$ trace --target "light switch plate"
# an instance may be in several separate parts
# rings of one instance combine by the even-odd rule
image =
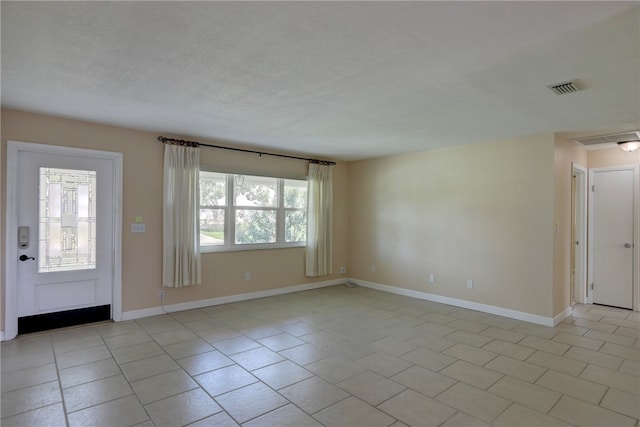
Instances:
[[[134,233],[144,233],[145,231],[145,224],[143,223],[133,223],[135,224],[131,224],[131,232]]]

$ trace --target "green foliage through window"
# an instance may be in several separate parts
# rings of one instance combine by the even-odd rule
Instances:
[[[235,244],[242,244],[273,243],[276,241],[276,216],[277,212],[274,210],[260,210],[236,209],[235,228]]]
[[[202,248],[218,248],[224,250],[229,250],[258,245],[262,247],[279,247],[299,244],[306,241],[307,181],[289,179],[231,174],[201,171],[200,188],[200,244]]]

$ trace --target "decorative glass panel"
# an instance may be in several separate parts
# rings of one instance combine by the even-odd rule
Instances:
[[[92,269],[96,269],[96,171],[60,169],[40,167],[39,201],[39,244],[38,273]]]

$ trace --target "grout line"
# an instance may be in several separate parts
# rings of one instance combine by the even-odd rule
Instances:
[[[61,383],[60,374],[60,370],[58,367],[57,355],[55,351],[55,348],[52,336],[50,339],[52,353],[53,353],[54,360],[56,372],[56,376],[58,384],[59,389],[63,412],[65,420],[66,425],[69,426],[70,424],[69,422],[65,396],[64,395],[64,390]]]
[[[117,366],[121,373],[121,374],[129,386],[132,392],[132,394],[136,399],[147,416],[148,420],[153,423],[152,419],[149,413],[132,386],[131,382],[129,380],[122,369],[121,365],[114,356],[112,351],[107,344],[105,338],[98,331],[98,335],[100,336],[103,341],[105,346],[109,352],[114,362]],[[146,333],[142,327],[134,321],[142,330]],[[122,335],[127,335],[126,333]],[[121,336],[120,334],[116,336]]]
[[[389,322],[392,319],[397,319],[401,316],[413,319],[417,319],[430,313],[439,314],[441,313],[438,311],[430,312],[429,310],[419,315],[409,315],[398,313],[391,317],[377,318],[372,318],[360,317],[360,314],[364,314],[367,309],[370,309],[382,303],[383,299],[371,298],[366,300],[363,302],[353,300],[354,305],[350,306],[356,310],[354,316],[345,316],[342,318],[337,318],[326,320],[326,311],[322,309],[328,309],[331,311],[336,301],[329,301],[325,303],[317,310],[307,313],[307,316],[312,315],[315,319],[319,319],[323,320],[319,322],[317,321],[305,322],[305,315],[299,313],[294,316],[299,322],[303,322],[313,327],[319,329],[309,333],[324,332],[340,335],[349,340],[357,344],[367,346],[373,343],[388,337],[383,337],[379,339],[368,342],[360,342],[355,340],[352,333],[344,335],[340,333],[339,327],[341,323],[356,321],[360,322],[369,320],[372,321],[379,322],[381,326],[390,327]],[[184,359],[184,357],[177,359],[166,351],[166,347],[175,344],[182,344],[188,341],[181,341],[177,343],[172,343],[165,345],[160,345],[153,335],[171,331],[160,331],[153,334],[149,333],[139,322],[133,321],[140,329],[143,333],[151,338],[151,342],[154,342],[162,351],[162,355],[166,355],[168,357],[174,362],[178,364],[178,367],[170,371],[160,373],[146,378],[152,378],[155,376],[165,374],[180,369],[193,381],[197,384],[197,387],[192,389],[180,392],[171,396],[164,397],[156,402],[166,398],[176,396],[192,390],[201,389],[217,404],[221,407],[221,411],[208,416],[212,416],[217,414],[224,413],[232,419],[234,418],[217,402],[216,398],[212,396],[196,381],[194,377],[179,364],[178,360]],[[121,367],[127,363],[138,362],[147,358],[131,361],[121,364],[116,361],[112,351],[106,343],[106,339],[100,333],[99,329],[96,328],[95,333],[97,333],[106,347],[112,359],[116,364],[127,383],[131,388],[138,401],[145,411],[149,420],[152,420],[148,412],[131,386],[132,383],[128,380]],[[224,316],[217,320],[221,323],[220,327],[224,327],[239,332],[238,326],[233,325],[239,325],[242,327],[242,322],[237,322],[237,317],[234,317],[239,314],[248,318],[249,324],[252,317],[249,313],[251,310],[241,311],[232,307],[228,310],[235,310],[236,312],[230,316],[231,323],[226,323]],[[230,393],[255,384],[262,384],[272,390],[280,396],[282,396],[288,403],[278,407],[258,416],[260,417],[282,408],[287,405],[290,404],[299,409],[304,413],[312,417],[314,416],[308,413],[300,408],[268,384],[256,377],[257,382],[252,384],[241,387],[224,393],[220,396]],[[57,360],[57,356],[55,352],[55,347],[53,337],[53,335],[49,335],[49,340],[54,356],[54,360],[59,389],[62,396],[62,403],[66,421],[68,424],[68,416],[65,404],[63,390],[60,377],[60,369],[58,369]],[[226,355],[219,350],[212,344],[202,338],[199,333],[192,330],[185,324],[191,323],[191,322],[179,320],[179,316],[175,316],[171,314],[167,315],[174,321],[178,323],[181,327],[181,328],[189,331],[197,337],[210,345],[213,349],[212,351],[217,351],[226,356]],[[563,330],[559,329],[556,329],[556,334],[550,337],[543,337],[527,332],[513,331],[521,334],[524,336],[515,343],[507,342],[510,344],[517,345],[521,345],[520,342],[528,337],[533,337],[537,339],[543,339],[552,342],[560,342],[555,340],[556,336]],[[591,364],[566,357],[566,353],[570,351],[573,347],[582,348],[578,346],[568,345],[567,349],[560,355],[553,353],[551,355],[564,359],[570,359],[573,361],[584,363],[584,366],[577,375],[569,375],[575,378],[579,378],[584,372]],[[511,329],[507,329],[497,326],[489,325],[481,331],[477,332],[471,332],[456,328],[456,330],[449,333],[450,334],[456,333],[458,331],[464,331],[475,335],[482,336],[481,332],[491,327],[495,327],[500,329],[511,330],[523,325],[530,325],[525,322],[519,322],[511,327]],[[464,317],[464,313],[468,311],[461,309],[457,309],[458,315],[462,315],[462,317],[457,317],[449,323],[458,321],[471,322],[478,322],[478,321],[484,325],[488,325],[480,320],[470,320]],[[343,389],[340,386],[324,379],[305,368],[306,365],[301,365],[291,359],[285,358],[285,359],[307,371],[311,374],[336,387]],[[278,364],[283,361],[274,362],[264,366],[257,368],[252,371],[251,372],[234,361],[234,365],[230,366],[237,366],[246,371],[255,378],[254,371]],[[406,361],[411,364],[411,366],[388,377],[375,373],[386,379],[395,383],[397,382],[391,378],[415,366],[419,366],[412,362]],[[281,357],[285,357],[277,351],[272,350],[260,343],[259,339],[268,338],[266,337],[255,339],[241,333],[244,336],[261,345],[259,348],[263,347],[268,349]],[[289,333],[283,330],[282,330],[276,325],[269,321],[256,318],[256,322],[261,322],[267,326],[271,326],[285,333]],[[308,344],[318,348],[318,350],[324,351],[328,351],[326,346],[324,347],[316,346],[313,344],[308,342],[304,342],[296,346],[281,350],[284,351],[297,347]],[[515,359],[524,363],[531,363],[527,361],[539,351],[543,352],[545,351],[527,346],[534,352],[523,360]],[[406,386],[402,385],[405,389],[400,392],[395,394],[379,404],[375,406],[370,404],[370,406],[375,408],[390,399],[407,390],[414,390]],[[258,309],[265,309],[269,311],[274,309],[267,303],[270,298],[264,298],[264,304]],[[330,352],[330,356],[340,357],[352,363],[357,363],[350,358],[341,356],[340,354],[335,354],[335,349],[334,352]],[[409,326],[402,326],[402,324],[398,325],[400,327],[415,328],[415,327],[429,323],[434,323],[426,320],[419,324],[413,324]],[[90,406],[91,407],[80,409],[82,410],[114,401],[131,396],[129,395],[116,398],[109,401]],[[552,405],[547,414],[551,411],[564,396],[571,396],[564,393],[560,393],[560,396],[556,402]],[[452,385],[441,391],[434,397],[436,397],[443,393],[450,388],[461,382],[453,378],[454,382]],[[603,384],[603,386],[607,387],[597,406],[599,406],[603,402],[604,398],[611,389]],[[280,390],[300,383],[309,379],[310,378],[306,378],[281,388]],[[395,357],[400,357],[386,352],[382,350],[378,350],[372,354],[380,353]],[[542,375],[537,380],[551,370],[543,366],[539,366],[544,369]],[[491,395],[495,395],[494,393],[474,386],[471,386]],[[343,401],[343,399],[317,411],[316,413]],[[207,317],[207,319],[214,319],[212,315],[210,315],[203,310],[198,310],[203,312]],[[503,354],[499,353],[493,358],[484,364],[484,366]],[[325,292],[316,292],[316,294],[323,295],[333,295],[333,293]],[[620,372],[619,370],[626,359],[619,356],[611,355],[615,357],[620,357],[623,361],[616,372]],[[86,364],[100,362],[98,361],[93,361],[78,365],[69,368],[74,368],[78,366],[82,366]],[[358,398],[358,397],[347,391],[348,396],[344,399],[347,399],[352,396]],[[452,408],[456,411],[452,416],[452,417],[459,413],[463,413],[465,412]],[[492,338],[491,341],[487,342],[485,346],[497,339],[492,337],[486,337],[488,338]],[[250,349],[238,353],[234,353],[234,355],[240,354],[255,349]],[[600,347],[600,350],[608,342],[606,339]],[[431,350],[443,354],[446,349],[439,350],[441,351]],[[341,380],[344,381],[361,373],[356,374]],[[587,329],[585,335],[589,333],[593,328],[584,328]],[[278,301],[277,296],[272,298],[271,301]],[[405,342],[410,342],[411,338],[401,340]],[[617,330],[622,325],[617,325],[613,331]],[[128,333],[113,335],[116,336],[128,335]],[[511,402],[505,411],[515,403]],[[346,306],[341,304],[339,308],[346,308]],[[494,420],[505,412],[503,410]],[[631,346],[622,346],[624,347],[633,348],[633,344]],[[214,371],[225,367],[220,367],[211,371]],[[374,372],[376,371],[367,370],[364,372]],[[300,339],[300,336],[290,334]],[[418,348],[425,348],[418,344]],[[250,307],[245,304],[241,307]],[[102,378],[100,380],[107,378],[111,378],[112,376],[108,377]],[[405,355],[414,350],[411,350],[403,355]],[[156,357],[161,355],[155,355],[150,357]],[[195,355],[188,355],[187,357],[191,357]],[[530,364],[533,366],[538,366],[540,365]],[[501,373],[502,374],[501,378],[506,377]],[[297,323],[298,322],[288,323],[289,324]],[[252,327],[242,329],[251,329]],[[511,357],[506,355],[502,355],[506,357]],[[543,387],[534,383],[532,384]],[[309,334],[304,334],[301,336],[308,335]],[[633,343],[637,342],[634,339]],[[593,403],[589,402],[588,403],[593,405]],[[594,321],[594,323],[600,323],[595,321]],[[258,418],[256,416],[252,419]],[[92,380],[87,383],[93,382]],[[247,322],[243,323],[247,325]],[[607,352],[602,354],[608,354]],[[107,358],[102,360],[108,360]],[[446,368],[445,366],[441,370]],[[507,377],[511,377],[508,374]],[[599,384],[598,382],[593,384]],[[597,350],[595,351],[601,353]],[[617,411],[612,411],[617,413]],[[64,354],[69,352],[65,352]],[[392,418],[396,418],[392,416]],[[461,360],[461,359],[455,358]]]

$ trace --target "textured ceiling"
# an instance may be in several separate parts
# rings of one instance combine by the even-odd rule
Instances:
[[[350,160],[550,132],[596,134],[602,129],[623,131],[638,128],[640,116],[640,2],[204,2],[2,2],[1,100],[2,106],[141,129],[276,150]],[[579,78],[587,90],[558,97],[546,85]]]

